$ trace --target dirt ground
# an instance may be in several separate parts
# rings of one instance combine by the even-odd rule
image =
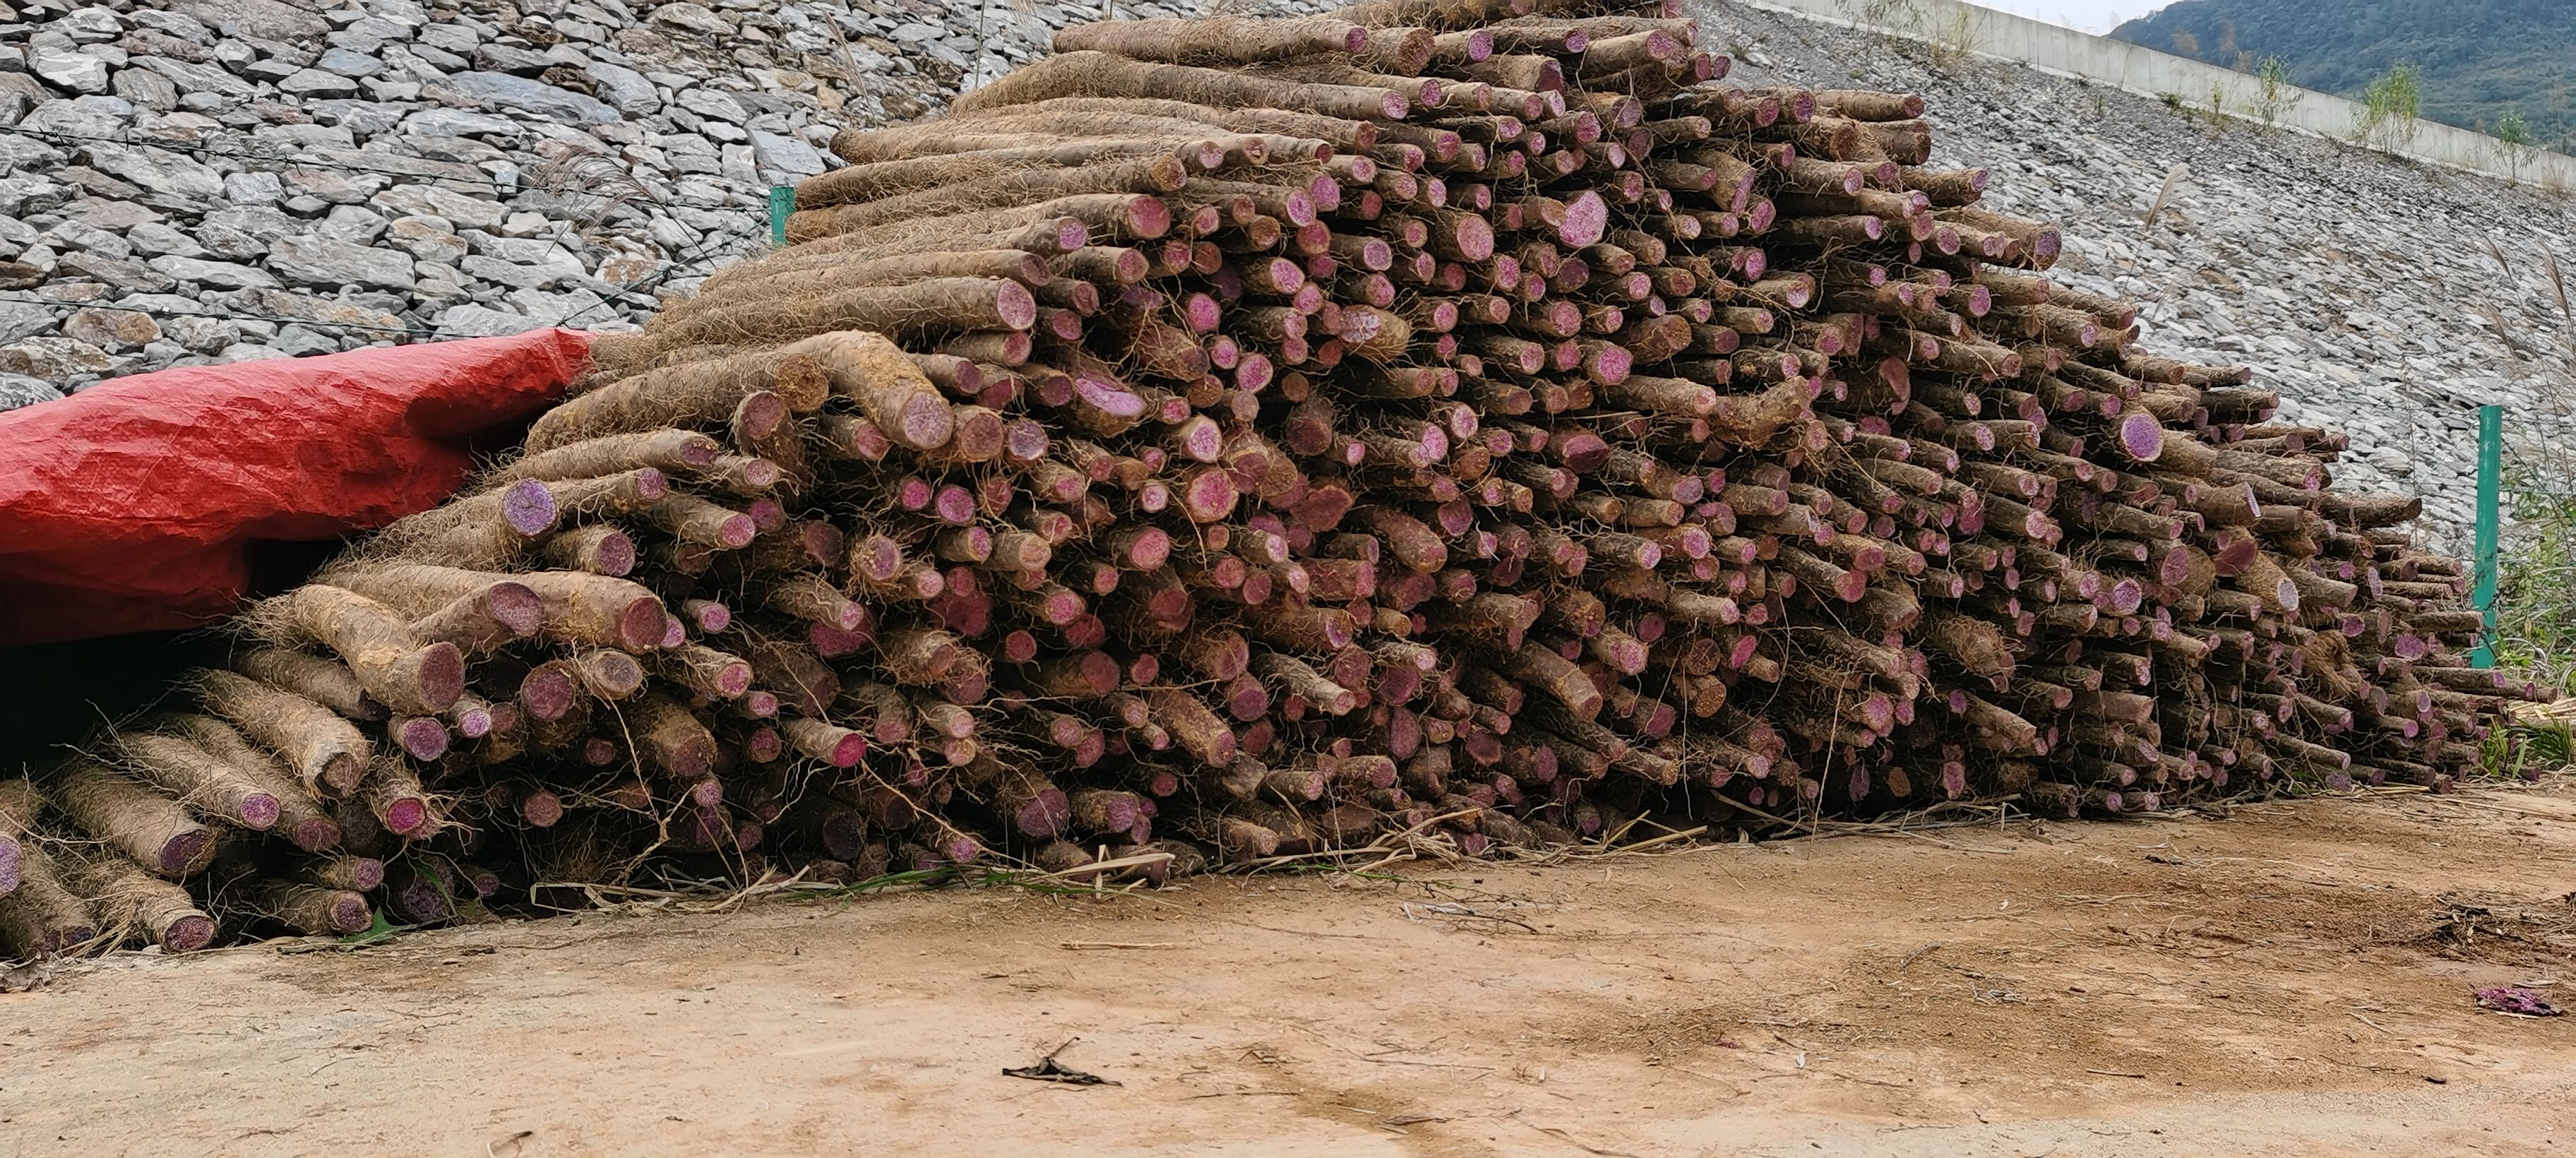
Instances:
[[[839,1155],[1861,1155],[2550,1154],[2576,1148],[2576,1018],[2523,1019],[2478,1010],[2474,987],[2517,983],[2576,1007],[2576,780],[2530,791],[2299,801],[2203,817],[1716,846],[1533,866],[1410,867],[1401,881],[1343,875],[1202,880],[1159,892],[1091,899],[992,889],[755,906],[727,914],[617,913],[415,935],[361,951],[285,954],[269,944],[174,961],[137,955],[63,971],[0,1001],[0,1149],[8,1154]],[[1118,1084],[1078,1087],[1004,1077],[1069,1041],[1059,1060]]]

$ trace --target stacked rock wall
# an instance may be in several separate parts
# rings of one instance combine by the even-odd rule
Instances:
[[[552,324],[623,329],[716,268],[768,245],[768,187],[822,172],[832,132],[930,112],[971,78],[1033,59],[1057,25],[1101,17],[1097,5],[917,0],[631,5],[615,0],[474,0],[454,8],[380,0],[315,11],[270,0],[178,0],[174,3],[0,6],[0,382],[0,410],[106,378],[178,365],[312,354],[399,341],[505,333]],[[1126,14],[1176,14],[1159,5],[1128,5]]]

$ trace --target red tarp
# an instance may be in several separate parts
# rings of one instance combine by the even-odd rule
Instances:
[[[0,414],[0,646],[197,626],[232,613],[250,584],[252,542],[328,540],[434,506],[454,492],[472,466],[467,444],[477,434],[515,426],[543,408],[586,368],[589,333],[556,328],[512,336],[360,350],[328,356],[175,369],[109,381],[62,400]]]

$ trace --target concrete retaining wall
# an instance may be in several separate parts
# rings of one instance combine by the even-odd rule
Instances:
[[[2149,96],[2175,95],[2194,108],[2208,109],[2221,97],[2220,112],[2358,143],[2397,155],[2542,186],[2576,189],[2576,157],[2505,143],[2484,134],[2420,119],[2404,126],[2384,124],[2365,136],[2359,133],[2367,115],[2361,104],[2331,95],[2284,85],[2268,98],[2258,77],[1958,0],[1740,0],[1753,7],[1882,32],[1962,52],[2022,62],[2038,69]]]

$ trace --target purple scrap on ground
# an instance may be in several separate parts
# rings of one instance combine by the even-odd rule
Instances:
[[[2565,1011],[2553,1005],[2531,990],[2520,987],[2496,987],[2478,990],[2475,996],[2479,1005],[2490,1010],[2528,1016],[2561,1016]]]

